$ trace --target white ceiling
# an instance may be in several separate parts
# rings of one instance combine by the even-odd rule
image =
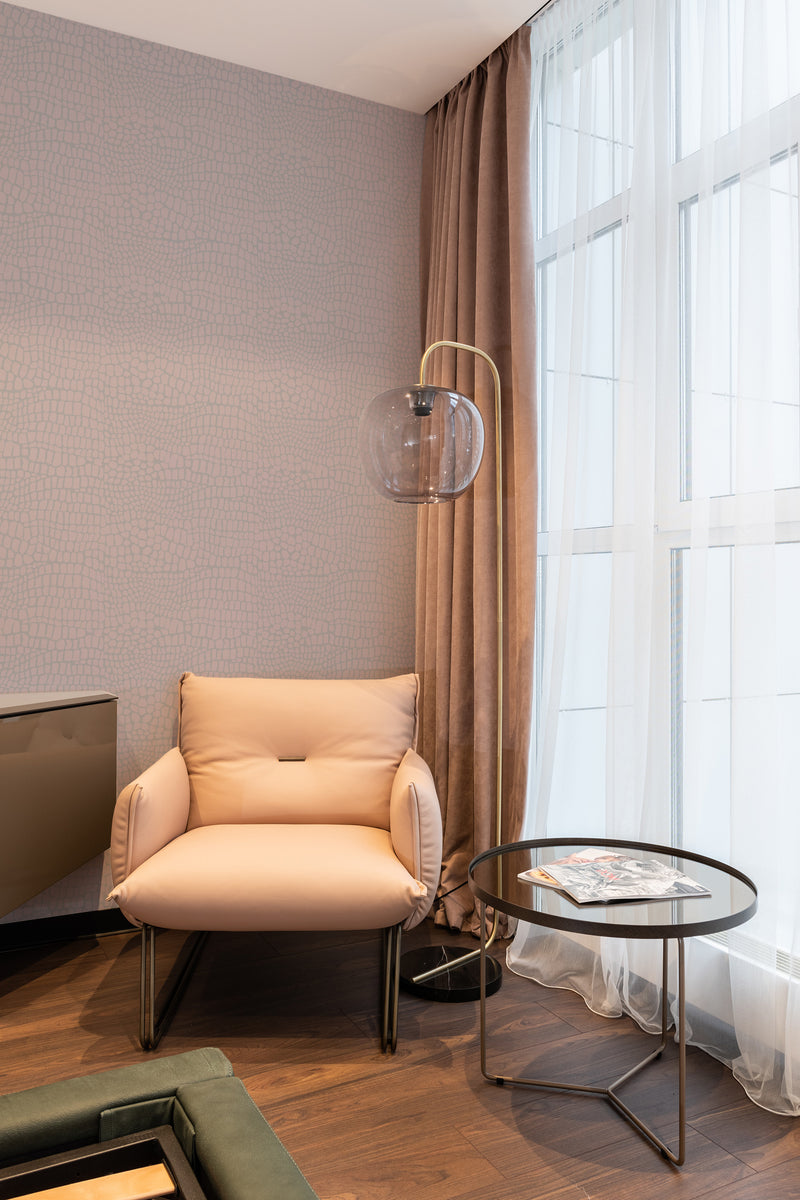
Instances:
[[[23,0],[23,7],[239,64],[422,114],[531,16],[542,0],[286,0],[41,0],[36,4]]]

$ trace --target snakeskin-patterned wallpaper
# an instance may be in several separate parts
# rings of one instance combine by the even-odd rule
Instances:
[[[181,672],[288,676],[377,676],[413,668],[414,512],[381,500],[364,481],[355,449],[359,413],[375,392],[414,379],[418,366],[418,211],[424,117],[0,3],[0,693],[99,689],[117,694],[120,787],[174,742],[177,682]],[[106,881],[97,861],[5,919],[14,920],[101,907]]]

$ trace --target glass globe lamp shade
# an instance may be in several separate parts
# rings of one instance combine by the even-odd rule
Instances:
[[[388,390],[374,398],[363,413],[359,430],[359,448],[369,482],[382,494],[398,502],[413,503],[433,503],[456,499],[470,486],[480,466],[484,444],[483,421],[474,403],[457,392],[425,384]]]

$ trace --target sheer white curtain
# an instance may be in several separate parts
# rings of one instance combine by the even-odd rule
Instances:
[[[726,860],[753,877],[759,888],[759,912],[740,930],[687,944],[687,1002],[692,1040],[729,1064],[753,1100],[774,1111],[800,1113],[800,399],[798,140],[800,136],[800,6],[793,0],[557,0],[532,22],[539,210],[536,229],[540,374],[540,510],[534,774],[524,836],[613,836],[673,844]],[[655,1029],[660,948],[646,943],[580,942],[522,926],[507,954],[511,969],[552,985],[576,987],[596,1012],[627,1013]]]

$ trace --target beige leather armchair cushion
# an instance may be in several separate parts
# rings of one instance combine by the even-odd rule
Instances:
[[[110,857],[113,883],[117,884],[169,842],[185,832],[188,820],[190,796],[189,781],[184,761],[179,750],[173,747],[120,793],[116,803],[112,823]]]
[[[417,681],[413,674],[378,680],[293,680],[208,678],[186,673],[181,680],[179,745],[188,771],[191,793],[188,827],[224,823],[346,823],[388,828],[390,797],[395,774],[407,749],[416,747]]]
[[[392,850],[389,832],[363,826],[277,825],[216,825],[197,828],[174,840],[117,887],[112,894],[121,908],[149,924],[179,929],[232,930],[323,930],[384,928],[406,920],[426,897],[426,889],[407,872]]]

